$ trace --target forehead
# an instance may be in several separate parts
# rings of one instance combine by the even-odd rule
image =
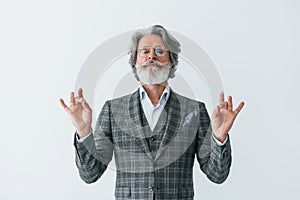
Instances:
[[[148,34],[150,35],[146,35],[142,37],[139,41],[138,46],[141,47],[145,46],[152,47],[160,46],[164,45],[164,43],[161,37],[161,36],[153,34]]]

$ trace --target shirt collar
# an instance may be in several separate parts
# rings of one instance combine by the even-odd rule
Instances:
[[[168,99],[170,95],[170,88],[168,84],[167,84],[160,98],[159,103],[161,104],[165,103]],[[140,99],[140,101],[142,101],[146,99],[149,99],[150,100],[145,90],[142,86],[141,84],[139,87]]]

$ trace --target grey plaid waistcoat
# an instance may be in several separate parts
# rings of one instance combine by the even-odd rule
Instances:
[[[212,137],[210,126],[210,120],[203,103],[192,100],[177,94],[171,90],[170,96],[160,117],[153,131],[151,131],[144,114],[140,103],[138,90],[132,94],[113,100],[107,101],[103,107],[97,121],[94,133],[87,138],[83,143],[79,143],[75,138],[74,143],[76,150],[76,163],[79,170],[80,177],[87,183],[91,183],[97,181],[105,171],[114,154],[117,171],[115,195],[117,200],[121,200],[134,199],[139,200],[143,199],[147,200],[180,199],[192,200],[194,195],[193,182],[193,172],[194,158],[196,157],[201,169],[212,182],[219,183],[224,182],[228,176],[231,163],[231,151],[229,139],[224,146],[218,146]]]

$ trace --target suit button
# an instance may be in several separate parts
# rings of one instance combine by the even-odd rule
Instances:
[[[155,141],[155,137],[151,137],[151,141],[154,142]]]
[[[148,191],[153,191],[154,189],[153,185],[152,187],[151,185],[148,189],[150,190]]]

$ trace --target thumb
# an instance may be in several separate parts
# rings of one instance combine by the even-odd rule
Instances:
[[[211,115],[215,116],[219,115],[221,107],[219,106],[221,105],[217,105],[217,106],[213,112],[213,114]]]
[[[86,112],[92,112],[92,110],[88,104],[85,99],[84,100],[83,98],[82,105]]]

